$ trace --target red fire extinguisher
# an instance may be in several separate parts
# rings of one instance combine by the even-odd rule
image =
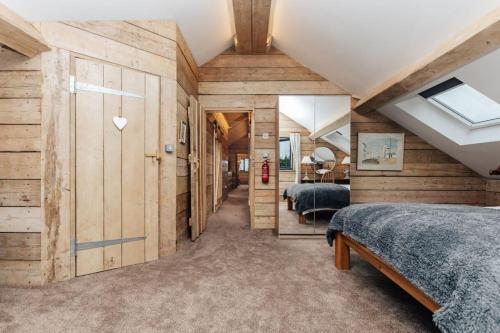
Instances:
[[[262,167],[262,183],[267,184],[269,181],[269,164],[267,159],[265,160],[264,161]]]

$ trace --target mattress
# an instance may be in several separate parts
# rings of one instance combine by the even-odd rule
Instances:
[[[332,183],[316,183],[312,184],[293,184],[286,188],[283,195],[285,199],[289,197],[295,202],[295,209],[299,214],[309,210],[334,209],[340,209],[349,205],[350,201],[350,192],[348,188],[344,186]]]
[[[438,328],[445,332],[500,332],[500,210],[460,205],[402,204],[362,204],[350,206],[339,211],[333,216],[327,231],[327,241],[332,245],[335,233],[339,231],[366,247],[405,277],[442,307],[433,317]]]

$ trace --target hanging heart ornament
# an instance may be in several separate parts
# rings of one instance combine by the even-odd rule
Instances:
[[[120,131],[124,129],[127,124],[127,119],[123,117],[115,116],[113,118],[113,122],[114,124]]]

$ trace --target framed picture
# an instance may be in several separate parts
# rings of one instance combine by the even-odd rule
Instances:
[[[186,144],[187,123],[185,121],[181,121],[179,131],[179,142],[182,144]]]
[[[358,133],[358,144],[357,169],[360,170],[403,171],[404,143],[404,133]]]

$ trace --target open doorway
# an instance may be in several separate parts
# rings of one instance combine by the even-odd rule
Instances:
[[[222,111],[206,112],[206,125],[207,159],[206,163],[207,173],[207,190],[208,202],[212,205],[211,213],[217,212],[228,197],[229,193],[235,189],[239,189],[244,191],[248,194],[249,177],[251,169],[250,156],[251,118],[248,112],[234,110],[226,110]]]
[[[350,181],[349,177],[350,159],[350,96],[280,96],[279,103],[279,187],[280,191],[279,212],[279,236],[313,236],[324,235],[332,215],[338,210],[348,205],[350,201]]]

